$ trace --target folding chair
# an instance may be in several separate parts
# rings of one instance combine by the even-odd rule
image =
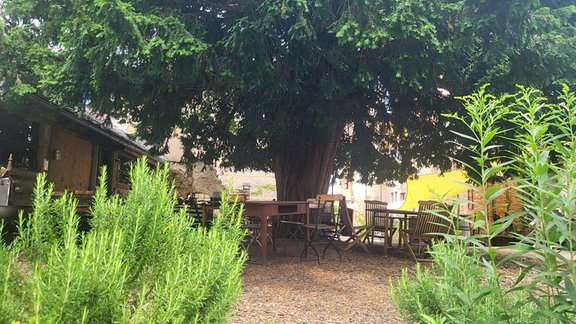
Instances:
[[[189,217],[193,220],[193,227],[197,226],[202,225],[202,210],[195,204],[178,204],[174,206],[174,212],[179,214],[180,210],[184,210]]]
[[[347,206],[345,197],[344,196],[339,205],[339,211],[340,219],[343,225],[343,227],[340,232],[341,234],[350,237],[343,243],[349,243],[344,249],[345,252],[353,247],[353,246],[358,245],[364,249],[364,251],[369,252],[367,247],[364,242],[370,234],[373,229],[373,225],[362,225],[354,226],[350,217]]]
[[[259,218],[253,217],[247,216],[249,217],[245,217],[244,223],[241,227],[246,230],[246,235],[243,242],[241,243],[243,248],[248,252],[250,250],[254,243],[258,244],[260,246],[263,244],[260,240],[261,223]],[[268,232],[266,237],[271,242],[269,243],[273,244],[273,240],[272,236],[270,232],[272,227],[269,225],[267,226]]]
[[[435,201],[419,201],[419,210],[414,222],[414,225],[400,231],[408,249],[416,262],[425,261],[431,261],[431,259],[423,257],[423,254],[427,249],[429,245],[433,240],[442,239],[444,234],[450,233],[452,223],[448,218],[448,213],[443,204]]]
[[[325,253],[328,248],[331,247],[337,251],[340,260],[342,260],[340,248],[336,245],[334,243],[339,234],[337,229],[337,225],[335,221],[334,210],[334,200],[322,200],[327,197],[317,196],[317,213],[315,213],[310,215],[311,223],[302,225],[305,230],[306,228],[305,242],[304,247],[300,255],[300,262],[310,247],[314,252],[318,262],[320,265],[320,254],[317,248],[318,244],[322,243],[326,245],[322,253],[322,259],[324,259]]]
[[[286,226],[281,230],[284,230],[286,235],[289,239],[293,239],[300,240],[304,235],[303,226],[305,223],[302,218],[306,215],[288,215],[283,217],[285,218],[279,221],[281,225]]]

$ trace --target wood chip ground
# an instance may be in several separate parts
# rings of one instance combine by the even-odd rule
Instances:
[[[367,253],[359,248],[343,251],[341,262],[335,250],[329,249],[319,265],[313,257],[301,262],[299,256],[302,247],[297,240],[285,240],[278,243],[278,252],[272,256],[267,264],[258,264],[252,261],[247,262],[242,278],[243,282],[243,298],[232,308],[235,314],[230,318],[229,323],[264,323],[269,324],[292,323],[406,323],[399,316],[390,298],[390,281],[396,282],[405,268],[413,272],[416,264],[403,249],[393,248],[389,250],[388,256],[384,256],[382,246],[377,244],[370,247],[371,253]],[[510,265],[503,269],[504,280],[512,283],[519,269]],[[503,249],[499,254],[511,253]],[[251,254],[258,253],[251,250]]]
[[[400,277],[403,268],[415,269],[415,264],[403,250],[393,249],[386,258],[382,253],[382,246],[371,246],[372,253],[366,253],[360,248],[342,252],[342,262],[334,250],[329,249],[319,265],[311,255],[308,260],[300,261],[299,254],[301,247],[298,241],[288,240],[279,243],[278,252],[271,257],[269,264],[257,264],[251,261],[247,263],[243,276],[244,290],[242,299],[234,308],[235,314],[228,323],[405,323],[398,316],[389,296],[390,280],[395,281]]]

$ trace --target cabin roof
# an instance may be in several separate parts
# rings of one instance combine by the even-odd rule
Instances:
[[[104,137],[133,151],[138,154],[146,155],[154,160],[161,162],[167,161],[163,156],[153,156],[149,154],[150,146],[138,138],[132,135],[127,133],[112,122],[109,116],[99,114],[92,110],[88,109],[81,111],[70,108],[60,108],[50,102],[47,98],[39,96],[33,96],[33,100],[48,109],[59,112],[59,117],[70,123],[76,124],[81,127],[86,131],[92,132]]]

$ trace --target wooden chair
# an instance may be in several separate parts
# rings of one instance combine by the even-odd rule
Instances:
[[[339,202],[339,213],[341,221],[343,228],[340,232],[344,235],[349,235],[349,238],[343,243],[349,243],[344,249],[344,251],[350,250],[353,246],[358,245],[364,249],[364,251],[369,252],[369,251],[365,243],[367,237],[371,232],[373,228],[373,225],[362,225],[354,226],[350,217],[346,203],[345,197]]]
[[[427,249],[429,245],[433,240],[442,239],[444,234],[448,234],[451,229],[451,222],[448,218],[449,215],[444,205],[436,201],[419,201],[419,206],[418,215],[413,219],[409,221],[408,229],[401,229],[400,234],[402,235],[408,249],[416,262],[423,261],[431,261],[431,258],[425,258],[423,254]]]
[[[391,245],[391,240],[396,230],[393,225],[393,220],[387,217],[387,207],[388,203],[383,201],[373,200],[365,200],[365,223],[372,228],[367,238],[370,244],[374,243],[374,237],[383,238],[387,238],[389,241],[385,243],[389,246]],[[386,230],[389,233],[385,233]],[[388,222],[387,224],[384,222]]]

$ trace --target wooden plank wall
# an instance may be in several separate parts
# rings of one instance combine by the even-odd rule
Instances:
[[[68,130],[62,129],[54,130],[51,144],[50,157],[48,172],[48,180],[54,183],[55,191],[72,190],[90,190],[93,144],[87,140],[79,137],[74,133]],[[53,159],[55,150],[59,150],[60,154],[60,160]]]

